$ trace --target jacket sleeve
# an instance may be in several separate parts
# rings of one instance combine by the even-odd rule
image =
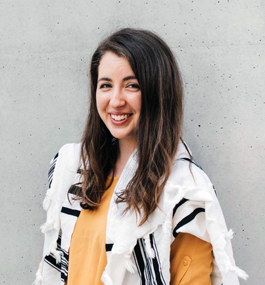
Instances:
[[[177,161],[173,167],[175,172],[179,175],[172,176],[169,187],[172,191],[175,185],[176,189],[181,193],[179,202],[175,206],[173,210],[173,237],[177,238],[180,233],[190,234],[206,242],[211,243],[214,257],[213,259],[211,277],[212,285],[239,285],[238,276],[246,280],[247,274],[235,265],[230,239],[233,237],[233,230],[228,231],[220,205],[217,199],[213,185],[203,170],[193,163],[190,164],[185,161]],[[182,283],[185,284],[193,284],[191,283]]]
[[[211,281],[212,263],[213,257],[211,244],[196,237],[190,234],[184,233],[179,233],[171,245],[170,262],[171,285],[179,285],[183,284],[196,285],[198,284],[203,285],[211,285]]]
[[[44,242],[43,257],[36,274],[36,279],[34,284],[39,285],[50,284],[54,285],[61,284],[61,258],[62,254],[60,244],[60,214],[63,203],[67,195],[68,190],[72,183],[76,174],[79,164],[80,144],[65,144],[59,151],[53,159],[51,163],[48,175],[49,188],[48,189],[43,204],[44,210],[47,212],[46,217],[46,221],[41,227],[41,229],[44,234]]]

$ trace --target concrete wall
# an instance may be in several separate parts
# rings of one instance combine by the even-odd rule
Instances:
[[[265,98],[264,94],[265,54],[264,44],[265,40],[265,2],[261,0],[218,0],[183,1],[95,0],[91,1],[55,0],[0,0],[0,57],[1,103],[0,122],[1,146],[0,154],[1,190],[0,284],[31,284],[41,257],[43,237],[38,228],[44,221],[45,215],[41,205],[47,186],[47,173],[50,159],[64,143],[78,141],[82,133],[87,112],[88,92],[87,72],[91,54],[98,42],[115,29],[128,26],[150,29],[161,35],[175,52],[183,73],[186,93],[185,126],[185,139],[192,150],[195,158],[203,167],[215,185],[229,226],[236,232],[233,243],[237,264],[249,273],[250,280],[241,284],[264,285],[264,238],[265,234],[264,211],[264,180]]]

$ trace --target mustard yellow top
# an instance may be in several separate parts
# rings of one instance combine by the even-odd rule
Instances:
[[[106,229],[108,209],[113,192],[119,178],[114,176],[114,180],[111,186],[105,192],[102,197],[101,203],[97,210],[94,211],[82,209],[77,221],[72,235],[69,253],[69,261],[68,270],[67,285],[94,285],[103,284],[101,281],[101,277],[107,263],[107,259],[105,246],[106,242]]]
[[[212,271],[212,263],[213,257],[211,244],[200,239],[190,234],[184,233],[179,233],[171,245],[170,264],[171,281],[170,284],[173,285],[211,285],[211,280],[210,275]]]
[[[107,263],[107,259],[105,245],[106,229],[108,209],[112,195],[119,178],[115,177],[111,186],[103,195],[101,203],[98,209],[94,211],[86,210],[82,209],[77,221],[72,236],[69,252],[69,261],[67,285],[102,285],[101,277]],[[210,275],[212,270],[212,245],[192,235],[184,233],[179,233],[171,246],[171,254],[170,258],[171,266],[170,270],[171,274],[171,285],[179,285],[183,284],[194,285],[211,285]]]

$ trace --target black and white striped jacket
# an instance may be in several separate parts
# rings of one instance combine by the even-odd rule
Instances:
[[[198,165],[190,161],[190,156],[183,144],[180,142],[177,155],[173,165],[171,174],[159,201],[159,206],[142,226],[138,227],[141,217],[130,214],[122,215],[125,205],[124,203],[115,204],[116,194],[123,190],[131,179],[137,167],[136,150],[130,157],[119,179],[110,203],[107,221],[106,238],[107,265],[102,276],[103,283],[107,285],[136,284],[149,285],[153,284],[160,285],[170,284],[170,246],[179,232],[189,233],[212,244],[214,256],[212,278],[212,285],[239,285],[237,276],[247,278],[246,273],[235,266],[231,246],[232,231],[227,231],[225,221],[212,184],[207,176]],[[63,146],[51,162],[49,174],[49,187],[43,205],[47,213],[47,221],[41,228],[45,236],[43,258],[37,271],[35,285],[54,285],[65,284],[68,272],[68,250],[70,245],[72,233],[81,208],[78,200],[74,200],[76,187],[70,186],[80,181],[79,161],[80,151],[80,144],[68,144]],[[66,196],[70,187],[70,203]]]

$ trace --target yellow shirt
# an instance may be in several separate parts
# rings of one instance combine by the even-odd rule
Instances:
[[[110,201],[114,190],[119,178],[115,177],[111,186],[103,195],[101,203],[98,209],[94,211],[86,210],[82,209],[76,223],[74,231],[72,235],[71,243],[69,253],[69,261],[67,285],[102,285],[101,277],[107,263],[107,259],[105,245],[107,217]],[[210,275],[212,270],[212,248],[210,244],[192,235],[183,233],[179,233],[171,246],[171,266],[170,270],[171,274],[171,285],[179,285],[183,284],[194,285],[211,285]]]
[[[115,187],[119,178],[115,177],[111,186],[107,189],[103,195],[100,206],[94,211],[82,209],[77,221],[72,235],[69,253],[69,261],[67,285],[94,285],[103,284],[100,280],[106,265],[107,261],[105,245],[107,217],[110,201]]]
[[[210,275],[212,271],[212,262],[213,258],[212,249],[212,245],[190,234],[184,233],[179,233],[173,242],[171,246],[170,261],[171,285],[211,285],[211,280]]]

